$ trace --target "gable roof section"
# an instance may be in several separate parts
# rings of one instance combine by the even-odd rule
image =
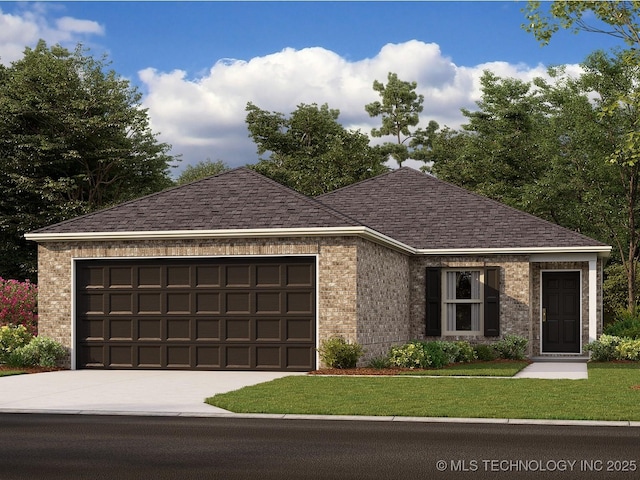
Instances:
[[[342,212],[370,228],[419,250],[435,251],[439,250],[506,249],[527,249],[543,251],[548,248],[585,247],[604,252],[609,250],[608,246],[583,235],[440,180],[411,168],[404,167],[317,197],[319,201]]]
[[[238,168],[188,184],[173,188],[37,230],[29,234],[36,239],[45,235],[100,232],[169,232],[235,230],[319,228],[351,227],[358,224],[353,220],[314,199],[307,197],[247,168]]]

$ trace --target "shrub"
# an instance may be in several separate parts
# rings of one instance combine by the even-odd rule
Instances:
[[[322,341],[321,346],[318,350],[321,358],[325,364],[332,368],[338,368],[340,369],[356,367],[357,362],[364,353],[363,348],[357,343],[350,343],[340,337],[332,337],[327,340]]]
[[[29,281],[21,282],[14,280],[7,280],[0,277],[0,325],[24,325],[27,330],[33,335],[37,334],[37,286]]]
[[[474,346],[475,355],[478,360],[486,361],[490,361],[495,360],[498,356],[498,354],[492,345],[479,344]]]
[[[434,343],[438,343],[448,359],[447,363],[460,363],[469,362],[475,360],[476,356],[472,346],[466,341],[455,341],[451,342],[443,341],[438,341]]]
[[[608,361],[617,359],[619,354],[616,349],[622,340],[620,337],[603,334],[599,338],[599,339],[584,346],[585,351],[591,352],[591,360],[596,361]]]
[[[422,342],[415,341],[399,346],[391,347],[389,354],[389,360],[391,365],[406,368],[425,368],[431,365],[424,347],[424,343]]]
[[[634,339],[640,339],[640,316],[632,314],[632,313],[626,310],[621,310],[616,316],[616,320],[604,328],[603,333],[608,335],[620,337],[626,337]]]
[[[618,358],[622,360],[640,361],[640,339],[623,338],[620,342],[615,349]]]
[[[503,339],[498,341],[493,344],[493,347],[501,358],[507,359],[520,360],[525,359],[525,353],[528,342],[526,338],[516,335],[506,335]]]
[[[442,342],[438,341],[428,342],[414,341],[403,345],[392,347],[389,353],[389,361],[391,365],[406,368],[440,368],[450,363],[450,355],[445,350],[452,348],[448,346],[443,346],[451,342]],[[457,346],[454,350],[458,351]]]
[[[378,357],[372,358],[369,362],[367,366],[370,368],[378,369],[382,369],[387,368],[391,366],[391,363],[388,357],[384,356],[380,357]]]
[[[5,325],[0,327],[0,364],[6,363],[11,353],[17,349],[29,343],[33,337],[24,325],[13,326],[11,325]]]
[[[7,364],[14,367],[31,367],[35,366],[48,367],[57,367],[66,354],[66,350],[62,345],[50,338],[41,336],[32,338],[28,344],[19,347],[8,355]]]

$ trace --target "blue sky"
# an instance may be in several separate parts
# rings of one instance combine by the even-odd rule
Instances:
[[[373,80],[385,80],[387,71],[395,71],[402,80],[418,81],[419,91],[425,95],[424,124],[431,119],[456,128],[463,120],[459,108],[472,108],[479,97],[478,81],[483,69],[489,68],[500,75],[528,79],[544,74],[546,65],[578,64],[592,51],[621,45],[620,41],[598,34],[560,32],[547,47],[541,47],[531,35],[522,30],[524,1],[468,2],[242,2],[0,2],[0,61],[6,63],[18,59],[25,46],[33,46],[39,38],[71,48],[80,41],[95,54],[107,53],[114,69],[142,90],[153,128],[183,156],[183,165],[205,159],[222,160],[233,166],[256,162],[258,157],[244,125],[244,107],[249,100],[268,110],[290,113],[300,103],[326,103],[341,110],[341,121],[350,128],[358,128],[367,133],[378,123],[364,112],[364,105],[376,99],[371,87]]]

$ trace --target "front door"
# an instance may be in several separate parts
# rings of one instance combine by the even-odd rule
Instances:
[[[580,353],[580,272],[542,272],[542,353]]]

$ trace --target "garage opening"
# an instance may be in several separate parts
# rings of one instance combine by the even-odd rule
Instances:
[[[121,369],[257,370],[306,371],[315,369],[315,336],[316,314],[315,257],[235,257],[226,258],[114,260],[108,259],[77,261],[76,266],[76,368]]]

